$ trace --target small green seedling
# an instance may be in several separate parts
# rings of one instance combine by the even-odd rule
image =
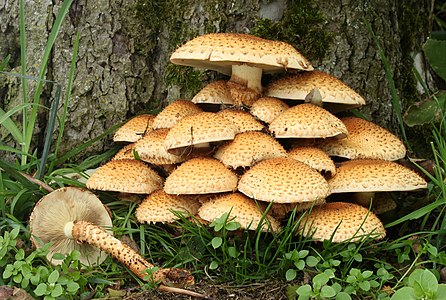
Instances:
[[[391,300],[441,300],[446,299],[446,284],[439,284],[437,279],[434,274],[430,271],[426,269],[418,269],[412,272],[407,281],[407,286],[398,289],[395,293],[391,298]]]

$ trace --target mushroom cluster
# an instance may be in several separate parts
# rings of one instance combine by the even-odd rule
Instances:
[[[277,231],[288,212],[296,209],[306,214],[300,233],[316,240],[331,239],[336,242],[356,240],[364,236],[379,238],[385,237],[384,227],[375,214],[367,209],[370,203],[361,199],[371,199],[371,193],[387,191],[404,191],[423,188],[427,185],[423,178],[394,161],[405,157],[406,150],[402,142],[394,135],[378,125],[356,117],[338,118],[335,113],[364,105],[366,101],[347,85],[325,72],[314,70],[310,63],[292,46],[283,42],[267,40],[246,34],[216,33],[197,37],[180,46],[171,56],[171,63],[218,71],[231,77],[227,80],[219,80],[208,84],[190,100],[179,99],[172,102],[156,116],[142,115],[130,120],[114,134],[114,142],[128,142],[115,157],[97,170],[86,183],[88,188],[126,193],[141,194],[145,197],[136,209],[136,217],[141,223],[172,222],[179,218],[177,211],[210,223],[226,212],[244,228]],[[285,73],[262,87],[262,73]],[[342,202],[333,202],[329,196],[334,193],[348,193]],[[355,198],[366,208],[354,203]]]

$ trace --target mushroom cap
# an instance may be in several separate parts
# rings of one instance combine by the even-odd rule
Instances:
[[[336,167],[332,159],[324,152],[320,149],[315,147],[296,147],[288,150],[288,157],[304,163],[311,167],[319,172],[325,171],[330,172],[332,176],[336,174]]]
[[[224,166],[221,162],[213,158],[203,157],[201,158],[193,158],[183,163],[169,175],[166,179],[164,187],[165,192],[169,194],[199,194],[218,193],[232,191],[236,190],[238,178],[236,174]]]
[[[68,254],[77,249],[81,253],[80,260],[82,264],[89,265],[100,264],[106,259],[107,254],[95,247],[87,244],[79,244],[65,235],[65,225],[70,222],[83,220],[104,228],[106,230],[111,233],[112,222],[109,213],[100,200],[91,192],[87,190],[74,187],[63,187],[52,192],[46,195],[39,200],[32,211],[30,218],[30,226],[31,240],[36,248],[40,248],[45,244],[51,242],[47,258],[52,264],[57,265],[62,263],[62,260],[55,260],[51,257],[56,253]]]
[[[167,135],[165,142],[165,146],[167,150],[191,146],[198,144],[219,141],[232,140],[238,131],[236,126],[222,116],[215,113],[207,112],[203,112],[187,116],[182,119],[173,127],[172,127]]]
[[[270,210],[270,214],[274,217],[279,220],[281,220],[286,217],[286,215],[294,210],[297,212],[310,209],[315,206],[320,205],[326,203],[326,199],[319,199],[313,202],[306,202],[284,203],[272,203]]]
[[[332,193],[359,192],[397,191],[408,191],[427,187],[427,183],[423,178],[413,171],[397,163],[383,160],[358,159],[344,162],[338,168],[335,176],[328,180]]]
[[[241,177],[238,184],[238,190],[249,197],[259,200],[278,203],[310,202],[326,198],[330,193],[328,184],[322,175],[303,163],[289,158],[271,158],[273,159],[264,160],[256,164],[245,173]]]
[[[263,97],[256,100],[252,105],[250,109],[250,113],[262,121],[269,124],[278,116],[290,107],[284,102],[276,98],[272,97]]]
[[[170,57],[170,61],[175,64],[214,70],[230,76],[233,64],[246,64],[252,66],[262,68],[267,73],[287,70],[288,69],[313,70],[313,68],[306,58],[293,47],[284,42],[268,40],[247,34],[231,33],[214,33],[199,36],[187,42],[178,48]]]
[[[233,105],[233,100],[230,91],[225,80],[218,80],[208,84],[199,91],[192,99],[192,103],[201,103],[220,104],[224,104]]]
[[[347,129],[340,119],[321,107],[307,103],[305,103],[290,108],[274,119],[269,126],[270,131],[278,138],[324,138],[338,136],[346,136],[348,133]]]
[[[121,148],[112,158],[112,160],[127,159],[136,159],[133,150],[134,152],[135,146],[135,141],[134,143],[128,144]]]
[[[385,237],[386,232],[382,223],[376,216],[376,215],[360,205],[343,202],[331,202],[315,207],[304,216],[300,224],[300,228],[302,231],[302,235],[311,237],[313,240],[320,241],[329,240],[332,236],[332,242],[336,243],[347,242],[356,242],[368,237],[378,240]]]
[[[251,199],[242,194],[236,192],[223,195],[206,202],[201,206],[198,213],[199,217],[207,221],[212,222],[220,217],[225,213],[228,213],[228,220],[232,220],[238,222],[243,229],[256,230],[260,225],[262,231],[270,231],[277,232],[280,228],[280,223],[268,214],[263,218],[263,213],[259,206]]]
[[[264,133],[256,131],[250,131],[237,134],[233,140],[219,147],[214,155],[214,157],[222,161],[224,165],[235,169],[239,167],[249,167],[253,165],[257,162],[275,157],[282,157],[286,156],[286,152],[282,146],[272,137]]]
[[[194,215],[198,212],[198,208],[202,205],[196,200],[194,201],[178,195],[167,194],[164,190],[158,190],[147,196],[137,208],[135,214],[138,221],[142,223],[149,223],[163,222],[161,223],[169,222],[169,223],[179,219],[177,215],[173,213],[175,211],[183,213],[187,215]]]
[[[138,140],[148,131],[152,130],[152,126],[155,116],[148,114],[143,114],[134,117],[128,121],[116,131],[113,137],[113,142],[134,142]]]
[[[328,139],[322,142],[319,147],[330,156],[335,156],[344,157],[350,159],[380,159],[393,161],[403,158],[406,154],[406,149],[402,141],[396,136],[387,130],[369,121],[355,117],[348,117],[341,119],[348,131],[348,137],[344,139]]]
[[[316,70],[309,72],[303,72],[279,78],[266,86],[264,94],[267,96],[275,97],[283,99],[304,100],[311,91],[316,88],[318,89],[322,97],[322,102],[335,103],[339,103],[348,105],[352,107],[361,106],[365,104],[364,98],[362,97],[352,89],[341,81],[329,74],[318,70]]]
[[[263,124],[256,120],[255,117],[248,112],[242,110],[236,109],[223,109],[216,114],[223,116],[227,120],[237,126],[238,132],[255,131],[262,131],[264,128]]]
[[[174,126],[178,121],[186,116],[201,112],[202,112],[202,109],[192,102],[188,100],[177,99],[173,102],[167,106],[155,117],[153,121],[152,128],[155,129],[170,128]]]
[[[147,134],[141,139],[135,143],[135,148],[141,160],[148,162],[152,164],[161,165],[168,165],[173,164],[180,163],[186,160],[188,158],[185,156],[180,156],[174,155],[170,153],[166,150],[164,146],[165,142],[169,130],[167,127],[162,129],[157,129],[152,131]]]
[[[123,159],[119,160],[111,160],[102,166],[94,173],[91,176],[86,183],[87,188],[91,189],[109,191],[114,191],[126,193],[143,194],[148,194],[162,187],[163,179],[153,170],[143,162],[138,160]]]

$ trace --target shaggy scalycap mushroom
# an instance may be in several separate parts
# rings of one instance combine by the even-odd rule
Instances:
[[[145,114],[134,117],[128,121],[116,131],[113,137],[113,141],[118,142],[134,142],[138,140],[148,131],[152,130],[152,126],[155,116],[148,114]]]
[[[306,164],[319,172],[329,172],[332,176],[336,174],[336,167],[332,159],[324,152],[320,149],[315,147],[296,147],[288,150],[288,157],[302,162]]]
[[[198,103],[219,104],[232,105],[233,101],[230,90],[227,85],[227,82],[224,80],[218,80],[208,84],[199,91],[192,99],[192,103]]]
[[[255,119],[255,117],[249,113],[249,112],[237,109],[223,109],[216,114],[223,116],[227,120],[237,126],[238,132],[255,131],[261,131],[265,128],[262,123]]]
[[[166,107],[154,118],[152,126],[154,130],[155,129],[170,128],[174,126],[177,122],[186,116],[201,112],[203,110],[192,102],[188,100],[182,100],[180,99],[173,102]]]
[[[263,97],[256,100],[252,105],[250,109],[250,113],[257,118],[262,121],[269,124],[278,116],[290,107],[286,103],[276,98],[270,97]]]

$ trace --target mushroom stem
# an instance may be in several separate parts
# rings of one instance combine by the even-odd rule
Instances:
[[[254,90],[260,94],[262,91],[261,79],[263,70],[260,68],[251,66],[244,64],[240,65],[232,65],[232,73],[230,81],[235,82],[244,86],[250,89]]]
[[[87,243],[100,249],[111,255],[130,269],[135,274],[140,278],[144,280],[147,275],[146,270],[155,266],[148,262],[138,253],[129,246],[109,234],[99,227],[88,222],[82,221],[75,221],[71,233],[73,239],[80,244]],[[150,279],[156,282],[161,282],[161,284],[169,285],[179,287],[184,287],[192,285],[194,283],[194,279],[190,272],[182,269],[168,268],[164,269],[162,268],[152,273],[153,277]]]
[[[372,200],[374,199],[375,193],[376,192],[356,192],[358,193],[354,193],[354,199],[356,203],[366,208],[369,208]]]

